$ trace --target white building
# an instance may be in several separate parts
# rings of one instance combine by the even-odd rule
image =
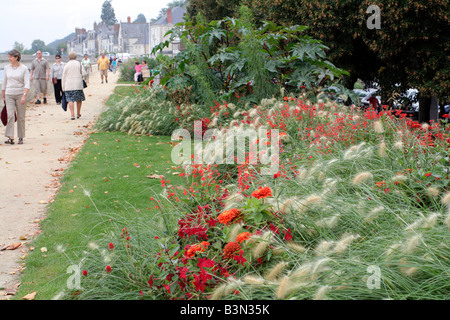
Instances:
[[[170,41],[170,36],[165,36],[166,33],[173,28],[175,24],[179,23],[184,21],[184,15],[186,11],[184,8],[180,7],[168,8],[166,15],[162,17],[156,21],[150,24],[150,30],[149,49],[150,55],[154,48],[162,42]],[[166,55],[175,56],[180,50],[180,39],[175,39],[170,43],[168,48],[164,48],[162,54]],[[151,55],[154,57],[156,55]]]

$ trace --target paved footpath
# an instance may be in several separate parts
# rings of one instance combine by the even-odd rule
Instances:
[[[34,98],[29,102],[26,117],[26,135],[23,145],[9,145],[4,143],[4,125],[0,122],[0,270],[0,300],[9,298],[15,293],[20,282],[20,270],[24,267],[23,260],[28,250],[27,245],[40,233],[39,222],[45,218],[47,204],[51,203],[59,187],[59,179],[70,164],[70,161],[83,144],[93,125],[103,109],[106,99],[112,94],[118,78],[118,74],[109,73],[108,83],[101,84],[100,77],[96,67],[90,77],[90,83],[84,91],[86,98],[82,105],[81,119],[70,120],[70,111],[64,112],[60,105],[56,105],[53,95],[53,86],[49,87],[51,95],[47,104],[34,105]]]

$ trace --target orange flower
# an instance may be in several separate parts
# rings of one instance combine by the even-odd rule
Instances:
[[[241,217],[241,211],[238,209],[233,208],[225,211],[220,214],[219,214],[218,218],[219,222],[225,224],[225,225],[229,225],[231,223],[235,223],[239,221]]]
[[[209,242],[204,241],[199,244],[195,244],[190,246],[189,248],[186,252],[186,256],[190,258],[196,256],[194,255],[198,252],[204,252],[206,249],[210,244]]]
[[[223,251],[224,259],[231,259],[235,253],[241,249],[240,245],[236,242],[230,242],[225,246]]]
[[[261,187],[257,190],[256,190],[250,195],[258,199],[265,198],[271,196],[272,196],[272,190],[267,186],[263,187]]]
[[[377,188],[378,187],[382,187],[386,186],[386,182],[384,181],[380,181],[376,183]]]
[[[247,232],[243,232],[238,235],[237,234],[236,241],[236,242],[241,243],[244,241],[249,239],[251,235],[251,233]]]

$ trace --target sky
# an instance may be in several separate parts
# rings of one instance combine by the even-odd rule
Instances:
[[[23,44],[26,49],[30,49],[32,41],[37,39],[41,40],[48,44],[55,40],[63,38],[75,31],[75,28],[84,28],[92,31],[94,22],[100,22],[101,8],[105,0],[21,0],[3,1],[0,2],[0,52],[10,51],[16,41]],[[116,18],[119,22],[126,22],[128,15],[133,22],[141,12],[148,20],[157,17],[161,9],[166,8],[169,3],[174,0],[112,0],[111,4],[115,12]]]

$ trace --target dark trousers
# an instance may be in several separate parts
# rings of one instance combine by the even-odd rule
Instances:
[[[53,84],[54,88],[54,91],[56,103],[61,103],[62,97],[62,84],[61,79],[58,79],[56,84]]]

